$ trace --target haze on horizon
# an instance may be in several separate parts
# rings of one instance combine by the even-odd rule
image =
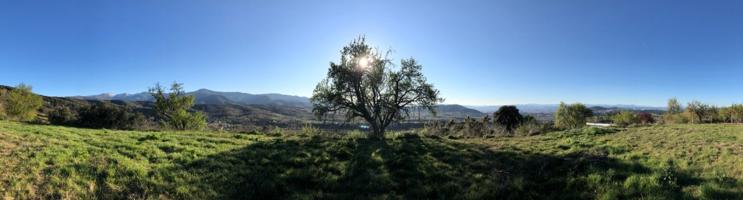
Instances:
[[[218,4],[207,1],[7,1],[0,4],[0,84],[12,86],[22,82],[33,85],[37,93],[54,96],[90,95],[104,93],[135,93],[144,91],[155,83],[183,82],[188,91],[206,88],[213,90],[310,96],[317,82],[324,77],[330,62],[338,62],[340,48],[362,34],[382,50],[393,49],[392,59],[414,57],[420,62],[427,77],[442,92],[447,104],[479,105],[575,102],[594,104],[629,104],[662,106],[669,97],[678,97],[681,102],[696,100],[719,105],[743,102],[743,38],[743,1],[720,1],[697,3],[690,1],[503,1],[314,1],[225,1]]]

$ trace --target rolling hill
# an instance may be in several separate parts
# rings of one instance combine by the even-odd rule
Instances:
[[[281,119],[294,120],[312,120],[311,105],[309,98],[305,97],[280,94],[276,93],[262,94],[253,94],[238,92],[223,92],[206,89],[200,89],[198,90],[186,93],[196,97],[196,110],[204,111],[208,116],[211,119],[236,123],[242,120],[277,120]],[[468,117],[483,117],[485,114],[477,110],[454,104],[443,104],[437,106],[437,114],[436,116],[424,110],[413,109],[410,119],[419,119],[423,120],[434,119],[462,119]],[[69,98],[86,100],[139,102],[145,104],[153,100],[149,93],[144,92],[135,94],[121,94],[113,95],[106,93],[98,95],[86,96],[74,96]]]
[[[196,104],[207,104],[222,105],[226,104],[247,105],[276,105],[302,107],[309,107],[311,106],[309,98],[297,96],[278,94],[273,93],[269,94],[253,94],[238,92],[222,92],[205,89],[200,89],[195,91],[189,92],[186,94],[196,96]],[[125,93],[113,95],[109,93],[105,93],[97,95],[85,96],[73,96],[69,98],[88,100],[109,100],[132,101],[154,101],[150,94],[146,92],[142,92],[143,93],[129,94]]]

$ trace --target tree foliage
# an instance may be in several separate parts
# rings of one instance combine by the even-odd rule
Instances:
[[[612,122],[616,124],[621,126],[625,126],[638,123],[640,121],[639,120],[633,112],[629,111],[621,111],[612,116]]]
[[[47,113],[47,116],[49,123],[57,125],[76,125],[77,122],[79,118],[78,113],[75,111],[66,106],[61,106],[63,107],[57,107],[51,110]]]
[[[716,117],[719,115],[717,107],[710,105],[697,101],[693,101],[688,103],[685,112],[685,114],[689,117],[690,123],[698,123],[713,122],[717,121]]]
[[[4,100],[5,114],[9,118],[15,120],[25,121],[29,121],[35,119],[37,115],[37,111],[43,104],[43,98],[33,93],[31,85],[20,84],[13,89],[14,90],[9,91]]]
[[[514,106],[502,106],[493,114],[494,122],[498,125],[504,127],[508,132],[512,132],[515,128],[521,124],[523,120],[523,116],[520,114],[518,109]]]
[[[378,52],[367,44],[364,37],[359,37],[341,50],[341,59],[339,63],[331,62],[326,78],[317,85],[313,93],[311,100],[313,104],[313,113],[321,119],[329,114],[344,114],[348,120],[356,118],[361,118],[368,122],[373,132],[373,136],[382,137],[387,126],[396,121],[402,120],[410,115],[410,108],[414,107],[427,109],[435,114],[435,104],[444,100],[439,97],[439,92],[432,84],[428,83],[422,72],[422,66],[413,58],[401,60],[399,67],[394,67],[392,61]]]
[[[195,97],[190,95],[186,95],[181,83],[174,82],[171,86],[170,92],[166,94],[163,88],[158,84],[154,87],[148,90],[155,100],[155,110],[158,117],[164,125],[170,128],[178,130],[196,130],[203,129],[206,125],[206,117],[200,112],[189,112],[189,109],[194,105]]]
[[[576,103],[568,105],[563,102],[561,102],[555,114],[555,127],[565,129],[582,127],[586,125],[587,118],[593,115],[592,111],[584,105],[580,103]]]
[[[143,127],[146,122],[146,118],[140,113],[134,112],[125,108],[115,106],[110,103],[102,102],[93,105],[82,110],[76,125],[91,128],[102,128],[126,130],[134,130]],[[60,116],[67,115],[63,109]]]
[[[675,98],[671,98],[670,100],[669,98],[667,105],[668,109],[667,113],[670,114],[676,114],[681,113],[682,110],[680,105],[677,99]]]
[[[720,109],[719,114],[720,121],[732,123],[743,123],[743,104],[733,104],[729,107],[723,108]]]

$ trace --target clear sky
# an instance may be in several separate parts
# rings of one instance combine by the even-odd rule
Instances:
[[[184,82],[187,90],[203,88],[221,91],[238,91],[252,93],[279,93],[310,96],[315,84],[324,77],[330,62],[339,60],[339,49],[363,33],[371,43],[382,49],[392,48],[396,59],[414,57],[424,66],[424,73],[441,91],[448,103],[471,104],[504,104],[573,102],[619,104],[664,105],[667,98],[676,96],[682,101],[696,100],[721,105],[743,102],[743,1],[580,0],[448,1],[203,1],[184,0],[132,1],[97,0],[93,1],[0,1],[0,84],[13,85],[23,82],[33,85],[36,92],[47,95],[60,96],[144,91],[157,82]]]

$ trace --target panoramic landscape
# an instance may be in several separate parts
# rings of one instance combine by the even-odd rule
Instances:
[[[743,199],[743,80],[739,76],[743,71],[743,3],[738,1],[454,1],[183,1],[0,1],[0,185],[1,199]]]

